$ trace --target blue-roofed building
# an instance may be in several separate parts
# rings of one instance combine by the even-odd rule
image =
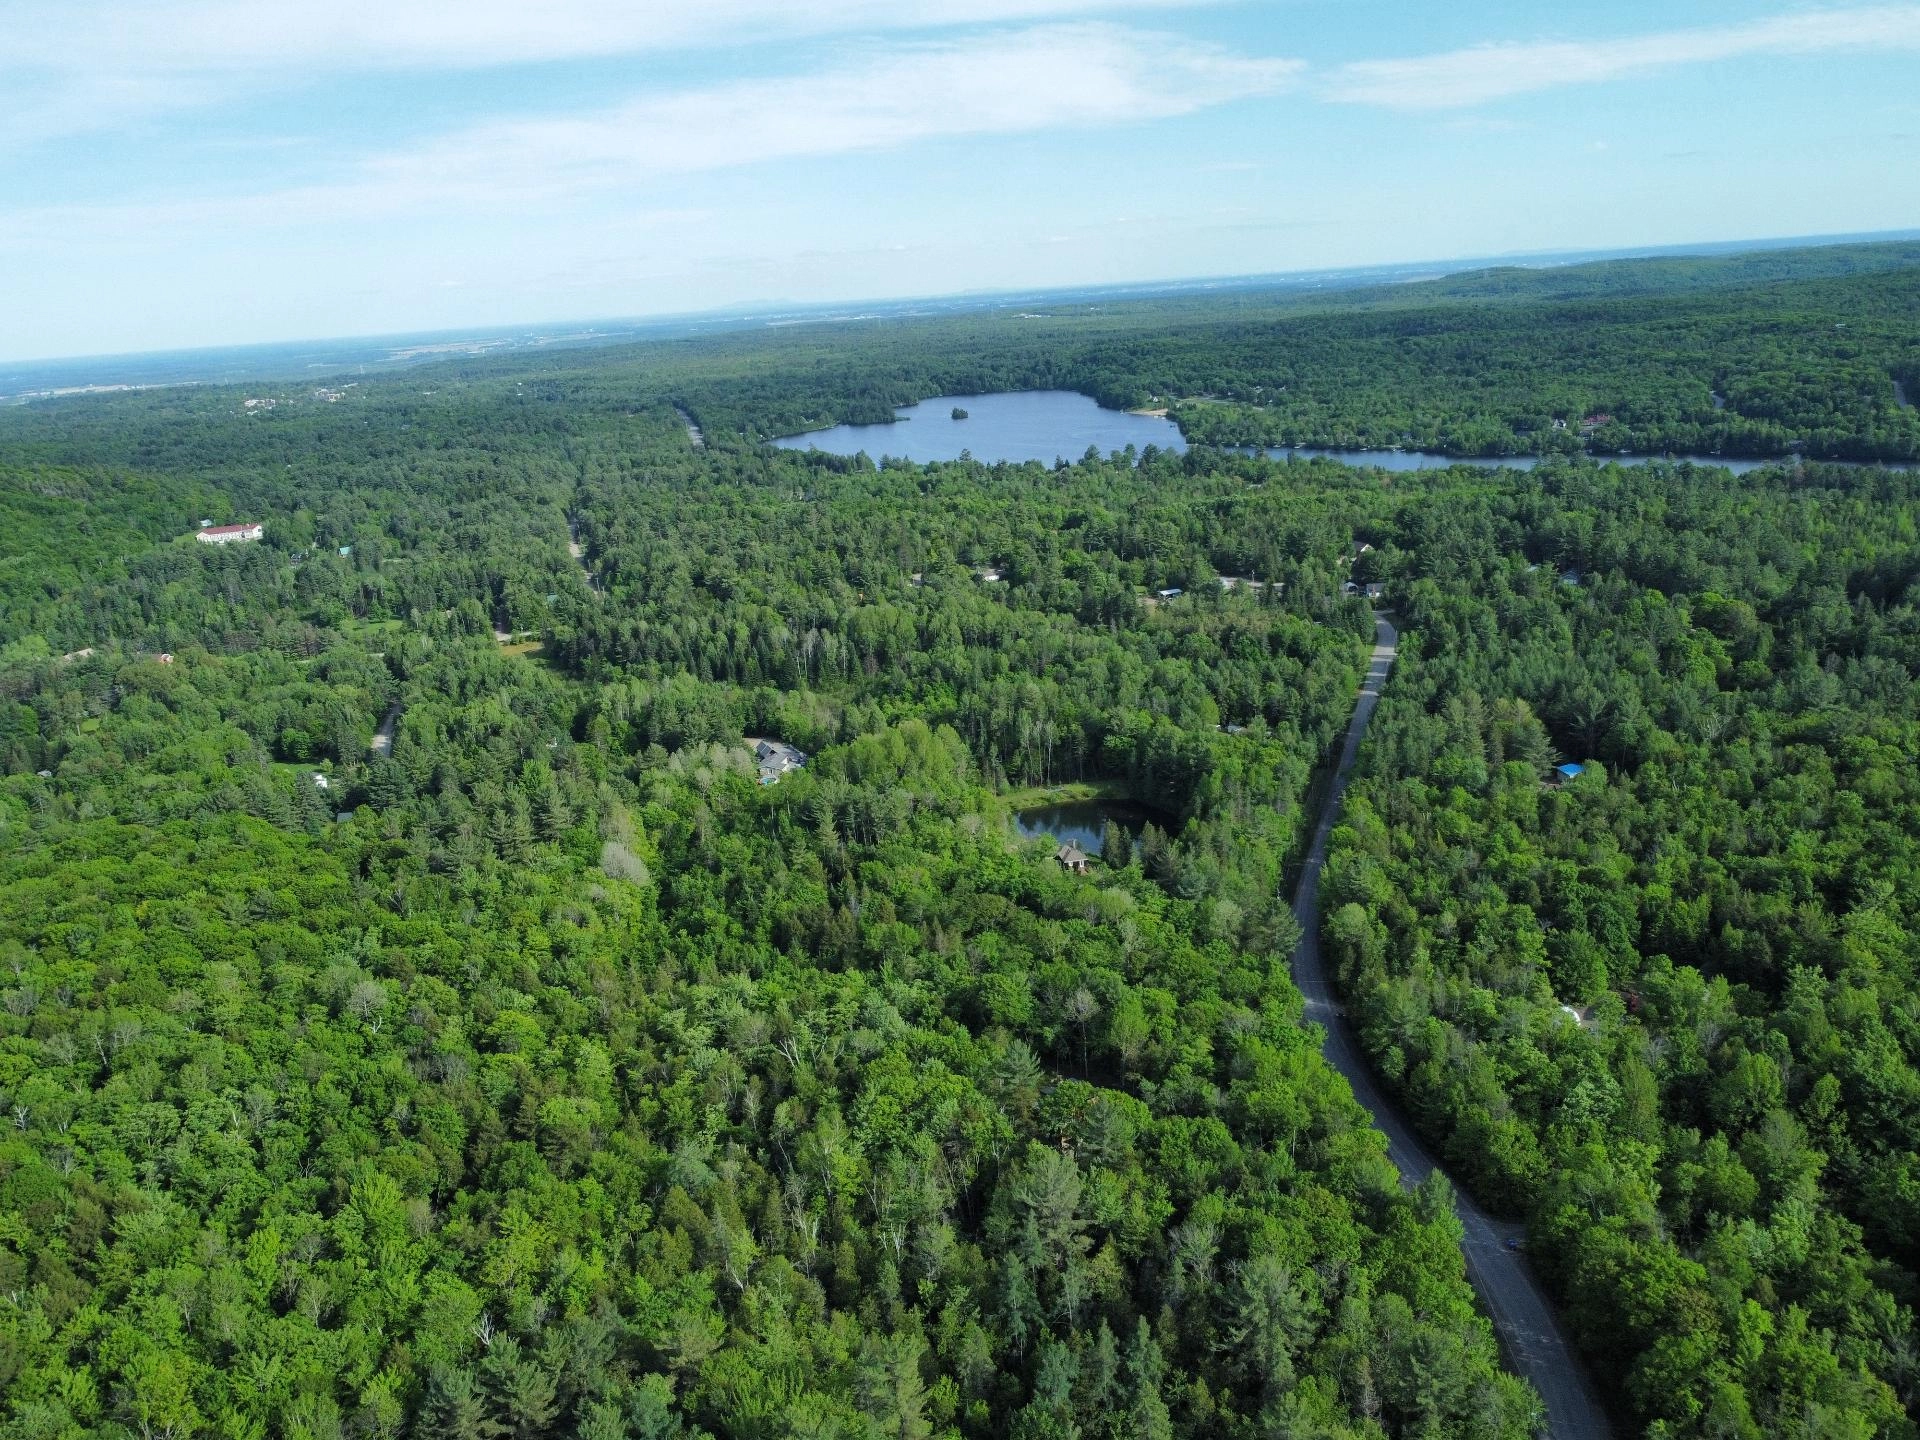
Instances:
[[[1570,762],[1555,767],[1548,777],[1548,785],[1560,786],[1578,777],[1585,772],[1584,764]]]

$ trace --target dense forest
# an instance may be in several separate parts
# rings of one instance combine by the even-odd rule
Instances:
[[[1059,464],[904,464],[774,450],[762,437],[934,393],[1057,383],[1129,403],[1170,396],[1197,442],[1276,423],[1376,440],[1426,414],[1450,449],[1487,452],[1605,405],[1637,446],[1660,392],[1687,393],[1658,424],[1762,425],[1674,444],[1907,456],[1916,433],[1891,384],[1916,366],[1913,257],[1879,248],[1472,277],[1378,293],[1145,302],[1029,323],[976,317],[441,364],[333,390],[197,387],[63,400],[0,412],[0,1426],[4,1437],[371,1436],[1513,1437],[1542,1434],[1539,1399],[1506,1369],[1466,1277],[1448,1186],[1405,1189],[1290,983],[1290,887],[1374,630],[1355,585],[1384,583],[1403,641],[1323,882],[1324,941],[1377,1070],[1481,1202],[1527,1222],[1529,1252],[1632,1434],[1912,1438],[1920,1405],[1920,991],[1917,987],[1920,477],[1799,458],[1752,473],[1556,456],[1533,471],[1380,472],[1195,448]],[[1125,795],[1154,817],[1077,873],[1010,823],[1023,804]],[[751,737],[799,746],[805,767],[763,784]],[[202,523],[264,522],[257,543],[198,544]]]
[[[1406,512],[1394,563],[1408,637],[1325,881],[1326,937],[1377,1065],[1477,1194],[1528,1219],[1535,1253],[1566,1300],[1566,1312],[1649,1435],[1907,1435],[1920,1377],[1912,1307],[1920,1247],[1920,951],[1920,794],[1912,759],[1920,740],[1920,493],[1913,475],[1811,467],[1733,478],[1716,469],[1552,470],[1511,494]],[[1583,767],[1562,785],[1542,785],[1549,761]]]
[[[882,470],[736,445],[695,452],[668,404],[602,418],[533,405],[517,381],[455,388],[427,409],[411,387],[262,424],[221,395],[142,397],[33,412],[9,437],[5,500],[21,558],[7,589],[0,922],[9,961],[0,1083],[13,1124],[0,1161],[7,1309],[0,1344],[9,1434],[822,1435],[1530,1435],[1537,1409],[1472,1305],[1445,1188],[1403,1194],[1378,1136],[1300,1022],[1282,885],[1316,763],[1345,720],[1368,620],[1339,577],[1372,481],[1337,468],[1219,470],[1198,461]],[[1126,787],[1165,818],[1081,876],[1011,832],[1003,791],[1057,781]],[[741,736],[778,733],[813,754],[804,771],[762,787]],[[258,544],[195,544],[198,520],[263,516]],[[1286,579],[1260,591],[1211,584],[1216,562]],[[1197,588],[1192,606],[1148,606],[1141,593],[1175,579]]]

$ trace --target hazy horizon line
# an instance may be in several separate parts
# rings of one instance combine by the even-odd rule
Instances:
[[[1277,282],[1345,277],[1430,268],[1436,272],[1421,279],[1454,278],[1480,268],[1515,267],[1545,269],[1614,260],[1649,260],[1683,254],[1716,253],[1727,256],[1770,250],[1889,243],[1920,238],[1920,226],[1887,230],[1650,243],[1644,245],[1591,249],[1524,250],[1443,258],[1381,261],[1362,265],[1154,277],[1064,285],[1009,286],[812,301],[778,298],[736,302],[703,309],[524,320],[505,319],[437,329],[294,336],[276,339],[165,347],[151,350],[57,354],[0,359],[0,370],[135,361],[328,345],[376,345],[387,340],[482,339],[512,331],[593,330],[598,327],[740,322],[789,314],[852,310],[867,306],[1009,301],[1027,298],[1209,286],[1256,288]],[[198,383],[243,383],[180,380],[156,382],[138,389]]]

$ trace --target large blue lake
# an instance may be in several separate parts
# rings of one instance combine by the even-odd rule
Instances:
[[[894,424],[844,425],[774,440],[779,447],[847,455],[859,453],[925,462],[957,459],[963,451],[986,463],[1038,461],[1049,465],[1057,459],[1079,460],[1091,444],[1103,455],[1130,445],[1184,451],[1187,446],[1177,426],[1162,417],[1105,409],[1089,397],[1070,391],[1028,391],[976,396],[938,396],[896,411],[898,419]],[[964,421],[951,418],[955,407],[969,412]]]
[[[1087,395],[1058,390],[1017,392],[975,396],[938,396],[896,411],[897,421],[891,424],[845,425],[780,438],[772,442],[780,448],[899,458],[921,463],[957,459],[964,452],[985,463],[1078,460],[1091,445],[1102,454],[1150,445],[1181,453],[1188,448],[1177,426],[1162,417],[1102,408]],[[1532,455],[1465,460],[1447,455],[1411,450],[1332,450],[1298,447],[1239,450],[1280,460],[1326,458],[1346,464],[1404,472],[1466,464],[1526,470],[1538,463]],[[1770,461],[1704,456],[1664,457],[1746,473]],[[1640,464],[1654,457],[1616,456],[1620,464]],[[955,408],[966,410],[967,419],[953,419]]]

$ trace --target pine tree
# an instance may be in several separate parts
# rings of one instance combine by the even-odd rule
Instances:
[[[533,829],[525,798],[517,790],[494,815],[489,827],[488,838],[501,858],[510,863],[519,863],[525,860],[533,845]]]
[[[425,1400],[416,1427],[416,1433],[425,1440],[464,1440],[468,1437],[486,1438],[502,1435],[506,1429],[494,1417],[471,1371],[463,1367],[436,1367],[429,1376]]]
[[[1128,1440],[1172,1440],[1171,1416],[1161,1392],[1164,1363],[1161,1351],[1144,1316],[1139,1319],[1124,1360],[1127,1388],[1127,1404],[1121,1432]]]
[[[557,1381],[537,1356],[528,1354],[513,1337],[504,1335],[495,1339],[482,1365],[490,1398],[505,1423],[503,1429],[517,1440],[527,1440],[545,1431],[557,1412]]]

